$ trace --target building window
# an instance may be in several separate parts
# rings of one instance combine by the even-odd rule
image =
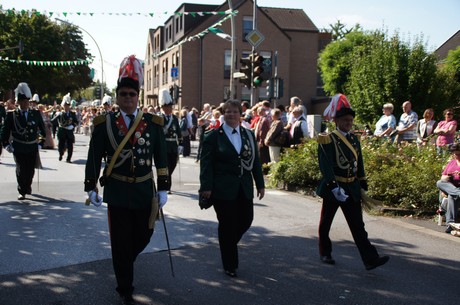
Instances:
[[[182,15],[178,18],[180,18],[180,30],[184,29],[183,28],[183,21],[184,15]]]
[[[178,50],[175,55],[176,68],[177,67],[179,67],[180,59],[179,61],[180,57],[179,52]]]
[[[169,30],[169,36],[168,40],[171,40],[172,38],[172,27],[170,24],[168,28]]]
[[[242,38],[243,36],[243,41],[246,41],[245,36],[246,38],[247,34],[253,30],[253,17],[251,16],[243,16],[243,33]]]
[[[178,33],[179,29],[179,18],[176,18],[175,22],[176,20],[175,29],[175,33]]]
[[[224,55],[224,77],[225,79],[229,79],[230,78],[231,68],[231,50],[225,50]]]

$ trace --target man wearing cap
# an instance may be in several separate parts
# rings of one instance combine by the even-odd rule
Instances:
[[[58,125],[57,135],[58,141],[59,161],[63,160],[62,159],[66,149],[67,149],[67,155],[66,162],[71,163],[71,160],[73,152],[73,146],[75,142],[74,128],[78,125],[78,120],[75,112],[71,111],[71,98],[69,92],[63,99],[61,106],[63,107],[63,111],[56,115],[52,120],[57,121]]]
[[[173,101],[167,89],[163,89],[160,93],[160,97],[159,102],[162,111],[161,116],[163,117],[164,121],[163,131],[165,136],[167,153],[168,165],[168,193],[171,194],[172,177],[171,177],[177,165],[178,160],[179,156],[179,145],[182,144],[182,137],[178,119],[173,113]]]
[[[124,304],[134,304],[133,293],[133,264],[137,257],[148,244],[153,233],[153,224],[159,210],[167,203],[168,172],[167,165],[166,144],[163,131],[163,118],[159,116],[141,112],[138,108],[139,91],[143,73],[141,63],[133,55],[124,59],[121,65],[120,74],[116,90],[118,104],[120,111],[99,116],[94,119],[94,131],[91,138],[85,172],[84,190],[88,193],[88,198],[96,198],[93,193],[98,191],[96,185],[99,178],[102,159],[106,156],[106,165],[100,182],[104,187],[103,200],[108,206],[108,216],[113,265],[117,282],[117,290]],[[155,189],[152,168],[153,163],[156,167],[158,192]]]
[[[368,235],[365,229],[362,215],[361,202],[362,198],[361,188],[367,192],[367,185],[360,143],[358,138],[350,132],[352,128],[355,115],[344,95],[340,94],[333,97],[331,103],[336,105],[325,110],[334,109],[331,117],[335,118],[337,129],[330,133],[318,136],[318,156],[320,170],[322,174],[322,178],[316,192],[323,200],[319,229],[319,249],[321,261],[328,264],[336,264],[332,256],[332,245],[329,234],[333,219],[340,206],[346,219],[366,270],[371,270],[384,264],[389,260],[389,256],[379,256],[378,252],[368,239]]]
[[[5,119],[4,125],[1,130],[0,135],[1,142],[3,146],[8,152],[13,153],[16,164],[16,175],[18,184],[19,200],[24,200],[26,195],[32,193],[31,187],[35,171],[35,167],[38,157],[38,152],[43,146],[46,136],[46,132],[40,111],[30,108],[29,101],[31,98],[31,91],[26,83],[20,83],[15,90],[16,100],[19,106],[17,109],[8,112]],[[10,143],[10,136],[12,140]]]

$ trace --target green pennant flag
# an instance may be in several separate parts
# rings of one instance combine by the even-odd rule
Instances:
[[[66,18],[68,13],[67,12],[63,12],[63,14]]]
[[[154,13],[149,13],[149,14],[152,18],[154,15]]]

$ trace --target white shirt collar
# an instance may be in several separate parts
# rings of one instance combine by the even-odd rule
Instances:
[[[236,131],[239,136],[240,133],[240,129],[238,125],[236,128],[235,128],[228,126],[230,125],[224,124],[222,126],[225,132],[229,134],[232,134],[233,130],[237,130]]]

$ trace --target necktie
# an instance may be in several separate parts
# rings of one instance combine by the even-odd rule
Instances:
[[[351,134],[349,133],[347,133],[346,137],[349,142],[351,143],[352,139]]]
[[[25,110],[26,111],[22,111],[22,115],[24,116],[25,120],[27,120],[27,111]]]
[[[134,115],[132,114],[127,114],[127,117],[129,117],[130,121],[129,123],[128,130],[131,129],[132,126],[134,122]]]
[[[233,129],[232,134],[236,134],[237,133],[236,129]]]

